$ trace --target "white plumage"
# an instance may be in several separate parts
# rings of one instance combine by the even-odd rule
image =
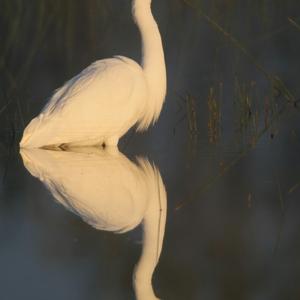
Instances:
[[[141,33],[143,50],[141,66],[131,59],[121,56],[117,56],[113,58],[100,60],[93,63],[55,92],[39,115],[31,121],[24,131],[20,146],[29,148],[56,147],[67,145],[71,147],[91,145],[103,145],[116,146],[119,140],[130,128],[136,124],[138,130],[145,130],[158,119],[164,100],[166,91],[166,73],[163,49],[159,30],[151,12],[151,0],[133,0],[133,16]]]

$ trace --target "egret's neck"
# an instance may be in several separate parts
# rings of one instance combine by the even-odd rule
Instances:
[[[154,111],[156,119],[160,112],[166,93],[166,71],[163,47],[159,30],[151,11],[150,0],[133,0],[133,16],[141,34],[142,42],[142,67],[146,77],[150,92],[150,99],[153,103],[155,112]]]

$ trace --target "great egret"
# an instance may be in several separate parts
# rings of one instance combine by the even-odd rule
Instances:
[[[100,145],[117,146],[120,137],[126,133],[136,123],[138,132],[145,130],[158,119],[166,95],[166,72],[163,48],[160,33],[151,11],[151,0],[132,0],[132,11],[133,17],[140,31],[142,40],[142,59],[141,66],[131,59],[121,56],[100,60],[93,63],[55,92],[39,115],[31,121],[24,131],[20,146],[25,148],[60,147],[67,145],[72,146]]]
[[[143,244],[141,256],[134,270],[133,284],[137,300],[157,300],[152,287],[152,276],[159,259],[162,247],[165,228],[167,205],[166,191],[158,169],[150,164],[146,159],[139,159],[137,164],[130,161],[113,146],[105,149],[95,148],[73,148],[71,152],[63,151],[54,151],[39,149],[21,149],[21,154],[25,166],[32,175],[40,179],[50,191],[57,201],[76,214],[96,229],[121,233],[128,231],[143,223]]]

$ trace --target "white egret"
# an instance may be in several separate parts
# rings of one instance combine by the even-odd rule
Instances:
[[[25,148],[60,147],[67,145],[72,146],[101,145],[116,146],[119,140],[130,128],[136,124],[137,130],[141,131],[145,130],[158,119],[166,95],[166,72],[163,48],[160,33],[151,11],[151,0],[132,0],[132,14],[141,34],[142,42],[142,59],[141,66],[132,59],[121,56],[100,60],[93,63],[55,92],[39,115],[31,121],[24,131],[20,146]]]
[[[165,228],[167,205],[166,191],[158,169],[150,164],[146,159],[139,159],[137,164],[130,161],[114,147],[109,147],[104,150],[95,148],[72,148],[72,152],[62,151],[52,151],[40,149],[21,149],[21,154],[25,166],[32,175],[40,179],[50,191],[57,201],[76,214],[96,229],[121,233],[128,231],[143,223],[143,242],[142,253],[133,273],[133,285],[137,300],[156,300],[152,285],[152,276],[159,259],[162,248]]]

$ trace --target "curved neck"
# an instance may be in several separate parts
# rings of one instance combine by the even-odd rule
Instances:
[[[142,40],[142,66],[147,81],[150,94],[150,99],[153,118],[152,122],[155,121],[160,113],[166,92],[166,72],[164,54],[162,42],[159,30],[151,11],[151,4],[149,0],[133,0],[133,17],[139,29]]]

